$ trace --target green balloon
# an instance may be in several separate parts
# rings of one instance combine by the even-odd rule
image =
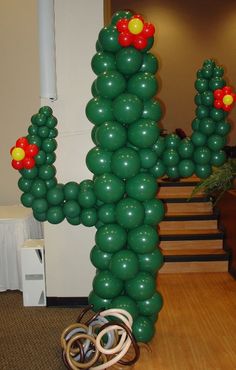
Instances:
[[[112,15],[111,24],[116,25],[116,24],[118,20],[123,18],[130,19],[133,15],[133,13],[131,11],[127,10],[120,10],[116,12]]]
[[[144,272],[139,272],[134,278],[129,280],[125,282],[125,290],[129,297],[130,297],[136,301],[140,301],[148,299],[152,297],[155,292],[156,283],[154,278],[148,273]]]
[[[159,292],[155,292],[153,296],[152,297],[148,299],[143,301],[139,301],[137,304],[139,312],[139,314],[145,316],[149,316],[154,314],[159,313],[163,306],[163,300],[162,296]]]
[[[142,118],[132,124],[128,127],[128,139],[130,143],[139,148],[145,148],[152,147],[156,142],[159,136],[160,132],[160,130],[157,125],[155,121],[150,120],[148,119]]]
[[[194,150],[194,146],[190,138],[185,138],[180,141],[180,142],[177,149],[178,149],[178,152],[181,158],[187,159],[192,157]]]
[[[108,99],[105,99],[101,97],[96,97],[94,98],[93,98],[87,103],[86,108],[86,115],[89,121],[95,125],[99,126],[100,125],[105,121],[109,121],[114,119],[112,109],[112,101]]]
[[[218,151],[223,148],[226,143],[226,140],[224,136],[217,135],[215,134],[210,136],[207,141],[207,146],[213,151]]]
[[[230,132],[231,128],[231,126],[229,122],[225,121],[219,121],[221,122],[217,122],[216,125],[215,134],[222,135],[220,136],[225,136]]]
[[[108,223],[113,223],[116,221],[115,214],[115,204],[104,204],[99,207],[98,214],[98,218],[101,222],[105,224]]]
[[[140,149],[139,152],[138,152],[141,164],[141,167],[145,169],[149,169],[156,165],[157,159],[157,154],[153,149],[149,148],[143,148],[145,149]]]
[[[97,176],[101,175],[105,173],[111,172],[111,162],[112,152],[109,151],[105,149],[98,147],[94,147],[87,153],[86,160],[86,164],[89,170]]]
[[[42,126],[46,123],[47,117],[47,116],[42,113],[39,113],[34,116],[32,124],[33,123],[39,125],[37,126]]]
[[[161,222],[163,219],[165,215],[165,210],[163,202],[159,199],[155,198],[156,199],[151,199],[144,202],[143,204],[145,212],[144,223],[144,224],[153,225],[153,226]]]
[[[202,105],[202,101],[201,94],[199,93],[195,95],[194,100],[195,104],[198,105]]]
[[[116,220],[119,224],[120,225],[126,229],[131,229],[141,225],[144,219],[144,208],[142,204],[138,201],[135,199],[131,199],[133,198],[126,197],[118,202],[116,206],[115,213],[116,211]]]
[[[143,55],[142,66],[141,64],[140,72],[147,72],[152,74],[156,74],[157,71],[159,66],[158,65],[158,61],[156,57],[151,53],[147,53]]]
[[[214,96],[212,92],[210,91],[206,91],[201,94],[201,103],[206,106],[210,106],[211,107],[213,105],[214,101]]]
[[[132,94],[136,94],[140,99],[145,101],[146,100],[151,99],[152,97],[156,95],[158,87],[157,81],[154,75],[150,73],[144,72],[139,72],[135,74],[129,79],[127,86],[127,91]]]
[[[98,176],[94,181],[94,190],[96,197],[100,200],[105,203],[111,203],[119,201],[123,196],[125,191],[125,185],[123,181],[121,179],[114,175],[109,173],[105,173],[105,174]]]
[[[46,164],[51,165],[55,162],[56,158],[56,156],[55,152],[50,152],[52,153],[47,153],[46,156]]]
[[[226,84],[225,80],[220,77],[216,77],[212,78],[209,82],[209,88],[213,91],[217,89],[222,89]]]
[[[73,181],[66,183],[64,187],[64,192],[65,200],[77,200],[78,195],[79,191],[79,184]]]
[[[195,82],[195,86],[196,90],[200,93],[202,93],[208,90],[208,83],[207,79],[202,78],[198,78]]]
[[[164,151],[165,149],[165,138],[162,136],[160,136],[155,143],[152,148],[153,148],[153,150],[157,153],[158,157],[160,157]]]
[[[46,163],[46,153],[44,151],[40,150],[36,156],[34,158],[36,165],[42,165]]]
[[[37,135],[28,135],[27,137],[29,144],[35,144],[39,147],[41,147],[42,143],[42,139]]]
[[[96,137],[96,133],[99,126],[93,126],[92,130],[91,131],[91,138],[94,144],[97,145],[98,145],[98,143]]]
[[[117,224],[108,224],[100,227],[97,231],[95,235],[95,240],[96,244],[101,250],[105,252],[112,253],[116,252],[123,248],[126,243],[127,239],[127,233],[124,228]]]
[[[32,208],[34,213],[38,214],[39,213],[45,213],[47,211],[48,207],[48,203],[45,198],[37,198],[39,199],[34,199],[32,203]]]
[[[132,198],[136,199],[140,201],[145,201],[153,198],[156,196],[157,188],[158,188],[156,179],[153,175],[146,173],[140,173],[130,179],[127,180],[126,185],[126,191],[128,196]]]
[[[211,166],[207,164],[205,165],[198,165],[198,163],[195,167],[195,172],[196,176],[198,176],[200,178],[204,179],[208,177],[209,176],[210,176],[212,169],[211,171]]]
[[[143,342],[145,343],[151,341],[155,334],[155,328],[151,321],[146,317],[142,316],[138,316],[134,321],[132,328],[133,335],[134,335],[137,342]]]
[[[56,224],[60,223],[64,220],[65,216],[63,212],[62,207],[58,206],[53,206],[49,208],[47,212],[47,220],[49,223]]]
[[[34,218],[40,222],[43,222],[47,220],[47,213],[45,212],[39,213],[35,211],[33,211],[33,214]]]
[[[156,164],[150,169],[150,172],[154,177],[159,178],[163,176],[164,176],[165,172],[166,172],[166,168],[165,165],[164,165],[162,160],[157,160]]]
[[[48,180],[45,181],[45,183],[47,187],[47,189],[49,189],[54,188],[57,184],[57,180],[54,176],[54,178],[52,178]]]
[[[111,165],[111,169],[113,173],[117,176],[122,179],[126,179],[130,178],[134,176],[139,172],[140,168],[140,159],[138,153],[133,149],[127,147],[123,147],[114,152],[112,156]]]
[[[102,270],[108,270],[109,268],[110,262],[113,255],[112,253],[105,252],[95,245],[92,249],[90,253],[90,259],[94,267],[95,266],[97,269]]]
[[[18,185],[19,189],[23,192],[30,192],[31,186],[33,182],[31,179],[28,179],[24,177],[20,177],[20,179],[18,181]]]
[[[80,216],[73,217],[69,217],[67,216],[66,218],[69,224],[73,225],[77,225],[76,226],[80,224],[81,223],[80,218]]]
[[[166,175],[171,179],[178,179],[180,176],[178,168],[178,165],[174,166],[168,166],[166,169]]]
[[[38,175],[38,169],[36,166],[30,169],[24,169],[20,170],[21,175],[26,179],[33,179],[37,177]]]
[[[134,94],[130,94],[124,93],[118,96],[113,102],[113,113],[116,119],[120,122],[124,124],[130,124],[138,120],[140,117],[142,113],[143,109],[143,104],[141,100]]]
[[[115,70],[111,71],[107,71],[102,73],[97,77],[95,85],[97,90],[98,94],[104,98],[110,99],[114,99],[124,91],[126,87],[126,81],[122,74]]]
[[[155,248],[151,253],[138,254],[139,266],[140,271],[148,272],[152,274],[153,274],[161,268],[164,262],[164,257],[159,248]]]
[[[215,121],[214,123],[213,119],[206,117],[208,118],[203,118],[199,123],[199,131],[206,135],[211,135],[215,130]]]
[[[47,200],[49,203],[50,204],[56,206],[62,204],[62,203],[64,199],[64,195],[63,188],[59,185],[58,185],[53,188],[49,189],[47,193]]]
[[[46,153],[50,153],[56,150],[57,146],[57,143],[55,139],[53,138],[48,138],[44,140],[43,139],[42,146],[42,151],[43,149]]]
[[[223,120],[225,116],[225,112],[222,111],[224,110],[213,108],[211,108],[210,112],[210,116],[214,121],[218,122]]]
[[[56,174],[56,170],[55,166],[46,164],[39,167],[39,174],[38,172],[39,177],[43,180],[48,180],[52,179],[55,175]]]
[[[200,132],[196,131],[191,135],[191,140],[194,145],[197,146],[204,146],[206,144],[207,140],[207,136],[204,134]]]
[[[154,37],[151,37],[147,38],[147,46],[143,49],[140,50],[142,51],[140,52],[145,53],[151,49],[153,45],[154,41]]]
[[[77,201],[72,199],[73,200],[67,200],[63,206],[63,211],[66,217],[73,218],[79,216],[80,212],[80,207]]]
[[[98,97],[99,95],[98,90],[97,92],[96,80],[94,80],[91,86],[91,92],[93,97]]]
[[[116,55],[116,67],[120,73],[125,74],[123,75],[128,75],[136,73],[140,68],[142,64],[143,58],[143,57],[140,51],[139,51],[133,47],[125,47],[127,48],[122,48]]]
[[[113,255],[110,262],[109,268],[113,275],[118,278],[122,280],[128,280],[134,278],[135,276],[138,272],[139,264],[138,259],[135,253],[130,250],[120,250]]]
[[[96,275],[93,281],[93,289],[95,293],[96,294],[101,297],[107,299],[115,298],[116,296],[120,295],[120,294],[123,289],[123,281],[117,278],[109,271],[101,271]]]
[[[34,201],[34,196],[30,193],[24,193],[22,194],[20,199],[22,204],[26,207],[32,207],[33,199]]]
[[[58,130],[55,128],[51,128],[53,129],[50,129],[48,137],[51,138],[56,138],[58,135]]]
[[[175,134],[168,134],[165,138],[165,145],[167,149],[173,148],[177,148],[180,144],[181,140],[179,136]]]
[[[98,219],[97,216],[97,212],[95,208],[86,208],[88,209],[83,209],[80,215],[80,220],[83,225],[89,227],[95,226],[95,223],[96,225]]]
[[[92,188],[85,188],[81,187],[83,188],[79,188],[78,198],[77,199],[81,207],[86,208],[90,208],[95,206],[96,202],[96,196]]]
[[[38,128],[38,130],[37,134],[42,138],[48,138],[49,136],[50,129],[46,126],[42,126]]]
[[[53,111],[51,107],[47,106],[42,106],[41,108],[40,106],[39,113],[40,113],[44,114],[46,117],[50,117],[52,115]]]
[[[180,159],[179,155],[176,149],[169,148],[171,149],[165,149],[163,153],[163,157],[162,157],[164,165],[169,166],[175,166],[179,163]]]
[[[46,185],[44,181],[40,179],[34,179],[31,188],[31,192],[34,197],[37,198],[41,198],[45,197],[46,193],[47,193],[47,189]]]
[[[208,164],[210,162],[211,156],[211,152],[206,145],[201,147],[197,147],[194,152],[193,158],[194,162],[201,165]]]
[[[38,131],[38,126],[36,125],[30,125],[28,129],[28,130],[29,135],[33,136],[31,135],[37,135]]]
[[[128,244],[131,249],[135,252],[140,254],[144,254],[153,252],[157,246],[159,239],[158,234],[155,228],[149,225],[142,225],[133,229],[128,232]]]
[[[208,107],[204,106],[205,105],[201,105],[197,107],[195,111],[196,113],[196,115],[198,119],[202,119],[208,117],[210,112]]]
[[[48,117],[46,123],[47,127],[49,127],[51,129],[55,128],[57,124],[58,123],[57,118],[52,115],[53,116]]]
[[[97,75],[101,74],[101,73],[113,70],[117,69],[116,68],[116,61],[115,56],[111,53],[110,52],[100,51],[94,55],[91,62],[91,66],[94,73]]]
[[[94,184],[93,180],[89,179],[84,179],[86,180],[81,181],[79,185],[79,191],[83,191],[85,190],[92,189],[94,188]]]
[[[109,308],[111,303],[111,299],[108,299],[100,297],[92,291],[89,295],[88,299],[88,303],[93,306],[92,309],[96,312],[102,309],[107,309]]]
[[[105,122],[99,126],[96,132],[96,140],[98,144],[101,148],[106,149],[112,151],[114,151],[124,146],[126,142],[127,138],[127,136],[126,129],[119,122],[113,121],[107,121],[109,122]]]
[[[191,126],[193,131],[198,131],[199,130],[199,126],[200,120],[199,118],[196,118],[192,121]]]
[[[134,320],[138,315],[138,310],[137,305],[135,301],[129,297],[124,295],[122,295],[113,299],[109,307],[109,308],[122,309],[123,309],[129,312],[133,318]]]
[[[224,73],[224,69],[222,67],[216,66],[215,67],[213,71],[213,76],[216,77],[222,77]]]
[[[207,65],[203,67],[202,70],[202,76],[207,79],[211,79],[211,78],[213,75],[213,66],[211,65]]]
[[[226,159],[226,153],[222,150],[218,150],[220,151],[213,152],[211,158],[211,163],[213,166],[217,166],[217,167],[221,166],[225,163]]]
[[[119,33],[115,26],[106,26],[100,31],[98,36],[98,40],[101,46],[104,51],[112,52],[116,53],[117,52],[121,49],[121,46],[118,41],[118,37]]]
[[[180,177],[191,177],[193,175],[195,168],[195,166],[192,160],[188,159],[184,159],[180,161],[178,165],[178,170]]]
[[[144,118],[156,121],[157,122],[161,119],[162,115],[162,109],[159,101],[154,99],[149,99],[151,100],[146,100],[144,103],[143,113],[142,114],[142,118]]]

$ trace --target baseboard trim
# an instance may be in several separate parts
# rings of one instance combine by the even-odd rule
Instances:
[[[70,307],[87,306],[88,304],[88,297],[47,297],[46,300],[46,305],[49,307],[56,307],[54,306],[63,307]]]

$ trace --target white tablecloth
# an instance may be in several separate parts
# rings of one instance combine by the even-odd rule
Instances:
[[[21,260],[21,255],[20,250],[26,239],[38,239],[43,238],[43,229],[42,224],[33,218],[32,210],[19,205],[15,205],[13,206],[0,206],[0,291],[11,290],[22,290]]]

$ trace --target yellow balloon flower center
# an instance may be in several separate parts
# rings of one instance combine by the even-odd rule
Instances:
[[[138,18],[134,18],[130,20],[128,24],[128,28],[130,32],[131,33],[136,35],[137,34],[141,33],[143,29],[143,22]]]
[[[25,151],[21,148],[19,147],[17,147],[13,149],[11,154],[13,159],[17,161],[22,161],[20,160],[24,159],[25,155]]]
[[[228,106],[229,105],[231,105],[233,103],[233,99],[232,95],[228,95],[228,94],[224,96],[223,99],[223,103]]]

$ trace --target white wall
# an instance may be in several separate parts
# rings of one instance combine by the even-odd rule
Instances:
[[[90,89],[93,81],[96,77],[92,71],[90,64],[92,57],[96,52],[95,47],[98,34],[103,25],[103,0],[82,0],[55,0],[56,34],[57,87],[58,91],[58,101],[51,103],[42,100],[41,105],[51,105],[59,122],[57,127],[59,131],[56,167],[57,167],[57,178],[59,182],[64,183],[71,181],[79,182],[84,179],[92,178],[92,174],[88,170],[85,163],[86,154],[94,145],[90,137],[91,130],[93,126],[87,119],[85,113],[86,104],[92,97]],[[92,280],[95,272],[89,258],[90,251],[94,244],[95,228],[87,228],[83,226],[73,226],[65,222],[58,225],[52,225],[46,222],[45,226],[46,262],[47,296],[52,297],[78,297],[87,296],[91,290]]]

